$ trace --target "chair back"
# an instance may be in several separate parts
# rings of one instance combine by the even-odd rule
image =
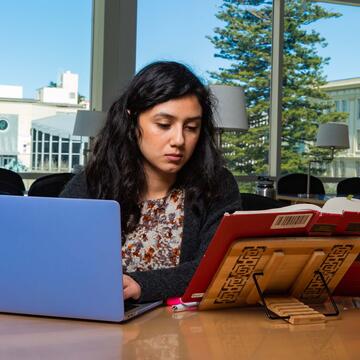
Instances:
[[[25,186],[23,181],[20,175],[14,171],[2,168],[0,168],[0,193],[2,194],[15,195],[23,195],[25,191]]]
[[[243,210],[263,210],[282,207],[287,205],[287,203],[267,197],[261,195],[249,193],[241,193],[241,197],[242,205]]]
[[[66,184],[74,175],[73,173],[59,173],[47,175],[40,177],[33,182],[30,187],[28,192],[28,196],[56,197],[60,194]]]
[[[295,194],[293,195],[301,194],[305,194],[307,191],[307,174],[299,173],[294,173],[292,174],[288,174],[283,176],[278,180],[277,185],[277,193],[285,195],[288,194]],[[325,195],[325,189],[323,184],[321,180],[311,174],[310,179],[310,194],[314,194]]]
[[[337,185],[337,196],[358,195],[360,195],[360,178],[358,177],[351,177],[353,178],[348,178],[340,181]]]
[[[24,194],[24,192],[18,188],[11,185],[11,184],[4,182],[0,181],[0,195],[12,195],[23,196]]]

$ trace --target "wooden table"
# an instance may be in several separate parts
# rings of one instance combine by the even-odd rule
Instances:
[[[290,325],[281,320],[267,320],[261,308],[234,308],[225,310],[173,313],[164,306],[124,324],[117,324],[8,315],[0,315],[0,359],[102,359],[155,359],[159,360],[184,359],[204,359],[208,360],[219,359],[277,359],[303,359],[358,359],[360,350],[360,309],[350,309],[342,312],[341,319],[329,321],[325,324],[303,325]]]
[[[334,196],[322,195],[310,195],[310,197],[306,197],[306,195],[302,196],[280,194],[276,195],[276,200],[280,200],[288,201],[292,204],[303,203],[315,204],[313,205],[323,206],[325,202],[329,199],[333,197]]]

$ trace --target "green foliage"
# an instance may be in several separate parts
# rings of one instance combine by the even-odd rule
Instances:
[[[216,83],[242,85],[245,91],[250,128],[248,132],[239,136],[233,133],[223,134],[224,153],[230,167],[236,175],[245,174],[267,174],[269,143],[269,123],[268,118],[270,103],[271,39],[271,28],[272,6],[268,1],[256,1],[224,0],[216,17],[224,22],[224,27],[214,29],[215,35],[209,38],[217,50],[215,56],[229,60],[229,66],[210,73]],[[329,58],[319,57],[315,46],[326,46],[326,40],[317,32],[306,27],[319,20],[342,16],[341,14],[328,11],[313,2],[300,0],[285,1],[284,45],[283,49],[284,57],[282,117],[282,173],[306,171],[308,159],[314,156],[314,142],[318,125],[323,122],[343,120],[347,116],[343,113],[331,113],[332,105],[327,94],[321,88],[326,82],[322,67],[329,62]]]

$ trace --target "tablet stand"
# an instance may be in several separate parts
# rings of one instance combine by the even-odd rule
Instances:
[[[282,319],[294,324],[324,322],[328,316],[337,316],[339,311],[331,294],[360,252],[360,237],[302,237],[264,238],[242,239],[235,242],[229,250],[207,290],[199,306],[200,310],[262,304],[266,313],[270,319]],[[306,305],[303,301],[319,304],[323,303],[329,297],[334,311],[324,314],[319,312]]]

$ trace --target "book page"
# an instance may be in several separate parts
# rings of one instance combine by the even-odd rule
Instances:
[[[300,204],[296,204],[283,207],[270,209],[262,210],[239,211],[234,212],[233,214],[237,215],[244,214],[254,214],[273,213],[284,213],[288,212],[307,211],[311,210],[316,211],[321,211],[321,207],[318,206],[313,204],[302,203]]]
[[[353,199],[349,199],[346,197],[335,197],[326,201],[326,202],[322,208],[321,211],[325,213],[336,213],[340,214],[344,211],[356,212],[360,212],[360,200],[352,198]]]

